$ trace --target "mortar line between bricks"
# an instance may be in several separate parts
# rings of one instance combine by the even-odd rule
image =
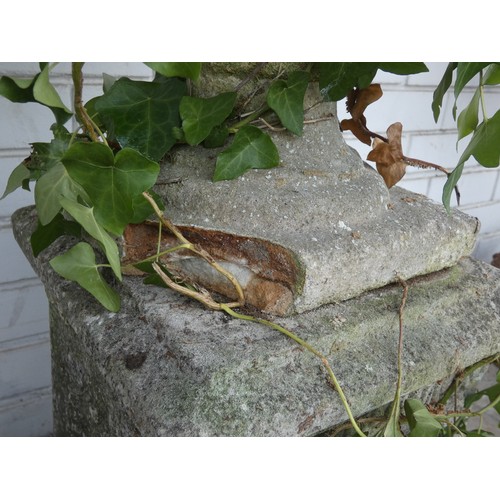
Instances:
[[[26,289],[32,288],[38,286],[44,286],[38,277],[34,277],[32,278],[25,278],[18,280],[12,281],[8,281],[0,283],[0,293],[4,292],[13,291],[20,291]]]

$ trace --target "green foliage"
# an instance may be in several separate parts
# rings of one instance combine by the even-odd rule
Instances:
[[[63,164],[59,163],[51,168],[47,173],[39,178],[35,187],[35,201],[38,217],[43,226],[50,223],[53,219],[61,210],[60,198],[64,197],[75,200],[80,196],[85,198],[86,196],[81,187],[69,176],[67,171]]]
[[[300,71],[290,73],[287,81],[281,80],[277,80],[270,85],[267,95],[267,102],[270,108],[274,110],[285,127],[296,135],[302,135],[304,116],[303,102],[309,81],[309,73]]]
[[[38,74],[29,79],[2,77],[0,81],[0,94],[15,102],[37,102],[53,110],[57,125],[53,127],[54,139],[49,143],[34,143],[31,157],[15,168],[10,176],[3,197],[20,187],[29,188],[29,181],[35,181],[35,198],[40,224],[32,239],[33,248],[38,253],[63,233],[77,234],[76,226],[84,230],[100,244],[116,275],[120,277],[117,252],[106,236],[120,236],[128,223],[139,223],[152,214],[152,209],[141,193],[151,190],[157,179],[160,159],[177,144],[217,148],[213,177],[214,181],[234,179],[251,169],[275,168],[280,162],[278,151],[271,136],[260,128],[264,122],[253,122],[261,116],[277,118],[286,129],[299,136],[303,130],[305,93],[309,82],[318,79],[323,95],[328,99],[342,99],[354,86],[363,87],[369,85],[378,70],[406,75],[428,70],[423,63],[322,63],[308,66],[308,70],[292,72],[280,79],[272,79],[268,82],[265,98],[267,105],[258,110],[234,109],[239,89],[202,98],[190,95],[190,86],[186,80],[199,80],[201,73],[201,63],[145,63],[157,73],[152,82],[105,76],[102,95],[91,100],[83,107],[75,104],[82,127],[71,134],[61,126],[72,115],[63,103],[50,81],[50,71],[54,64],[42,63]],[[459,129],[464,134],[473,129],[477,98],[462,116]],[[73,63],[72,72],[76,86],[82,86],[82,63]],[[477,132],[480,138],[496,127],[496,120]],[[494,68],[487,68],[488,83],[496,81],[498,75]],[[464,81],[473,70],[460,67]],[[76,259],[87,254],[80,251],[69,254]],[[96,293],[102,293],[102,287],[98,279]],[[472,148],[471,155],[486,156]],[[80,88],[75,88],[75,97],[82,94]],[[88,282],[86,287],[92,292],[92,286]],[[75,221],[67,221],[68,214]]]
[[[496,384],[488,388],[467,396],[465,399],[465,407],[468,408],[475,402],[480,400],[484,395],[489,399],[490,403],[499,415],[500,413],[500,369],[496,376]]]
[[[477,89],[469,105],[465,107],[458,117],[457,123],[458,137],[457,142],[461,139],[472,133],[476,128],[478,124],[478,117],[480,98],[480,93],[479,89]]]
[[[354,87],[365,88],[371,83],[378,69],[377,63],[325,63],[319,63],[319,82],[320,88],[324,97],[330,100],[337,101],[345,97]]]
[[[464,166],[471,156],[475,158],[479,164],[485,167],[498,167],[500,158],[500,116],[498,110],[492,118],[488,117],[483,94],[485,85],[494,85],[500,83],[500,63],[478,62],[476,63],[449,63],[444,75],[433,96],[432,108],[436,122],[439,116],[443,98],[446,92],[450,88],[455,72],[454,96],[455,100],[452,112],[454,118],[456,118],[457,100],[467,84],[474,78],[478,77],[478,85],[469,104],[459,114],[457,122],[458,141],[472,134],[471,140],[459,159],[457,165],[444,186],[442,202],[448,211],[450,207],[451,195],[462,174]],[[480,109],[483,117],[480,121]]]
[[[357,63],[319,63],[319,82],[320,88],[324,96],[330,100],[337,101],[345,97],[354,87],[363,88],[367,87],[372,81],[379,69],[387,72],[404,75],[429,71],[424,63],[381,63],[373,62],[365,63],[361,62]]]
[[[52,259],[50,264],[56,272],[68,280],[77,282],[83,288],[88,291],[107,309],[113,312],[117,312],[120,307],[120,298],[117,292],[110,287],[103,278],[99,271],[99,267],[96,263],[94,251],[88,243],[84,242],[80,242],[65,253]]]
[[[30,102],[36,102],[46,106],[52,111],[58,124],[62,125],[70,119],[73,114],[67,108],[62,101],[56,90],[50,82],[49,77],[49,72],[51,68],[49,65],[45,65],[37,75],[31,79],[25,79],[13,78],[6,76],[0,77],[0,94],[13,102],[25,103]]]
[[[29,180],[31,176],[31,172],[26,166],[25,161],[23,161],[12,171],[7,182],[7,184],[3,194],[0,200],[4,198],[11,193],[22,186],[25,180]]]
[[[229,116],[233,109],[237,96],[235,92],[226,92],[208,99],[186,96],[183,97],[180,104],[180,113],[182,120],[182,128],[185,134],[186,142],[190,145],[198,145],[209,136],[213,129],[223,123],[225,119]]]
[[[66,235],[81,237],[82,228],[78,223],[68,220],[59,212],[48,224],[44,226],[39,222],[38,227],[32,234],[30,240],[31,245],[34,256],[37,257],[41,251],[48,247],[61,236]]]
[[[73,200],[61,197],[61,206],[81,225],[84,230],[98,242],[99,242],[117,278],[122,280],[120,260],[117,244],[114,240],[97,221],[94,215],[94,209],[81,205]]]
[[[95,101],[94,105],[96,110],[112,136],[116,139],[122,148],[129,147],[135,149],[157,162],[177,141],[172,129],[181,125],[179,111],[180,102],[186,91],[186,85],[184,81],[175,78],[154,82],[144,82],[134,81],[124,77],[116,81],[111,87],[107,93]]]
[[[437,437],[442,433],[443,429],[441,425],[428,410],[424,404],[419,400],[409,398],[405,400],[404,407],[406,416],[410,429],[409,437]]]
[[[217,181],[234,179],[242,174],[251,168],[264,169],[275,167],[279,164],[279,152],[269,136],[256,127],[247,125],[238,132],[232,144],[218,156],[213,180]]]
[[[452,82],[453,77],[453,73],[456,68],[458,63],[454,62],[450,62],[447,67],[443,76],[440,82],[435,90],[433,94],[432,108],[435,122],[437,122],[439,117],[443,99],[450,86]]]
[[[132,149],[126,148],[121,150],[114,156],[110,148],[100,143],[80,143],[73,144],[63,157],[62,161],[72,179],[84,188],[94,206],[96,218],[104,228],[116,235],[122,234],[124,228],[134,217],[134,201],[154,185],[159,171],[159,164],[149,159]]]

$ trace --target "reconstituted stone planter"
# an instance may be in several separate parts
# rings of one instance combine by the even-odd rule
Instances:
[[[274,170],[251,170],[235,181],[211,182],[215,154],[202,148],[177,148],[164,164],[155,190],[166,200],[166,214],[240,279],[250,305],[270,315],[326,355],[357,417],[385,406],[393,399],[396,385],[401,286],[397,282],[398,276],[409,282],[408,298],[404,313],[403,394],[417,393],[426,401],[436,399],[459,370],[500,351],[500,270],[469,258],[478,230],[478,220],[455,210],[450,214],[427,198],[396,187],[388,191],[381,177],[346,146],[339,130],[334,103],[309,106],[318,100],[318,90],[311,86],[306,98],[308,124],[301,138],[288,133],[272,133],[283,164]],[[169,290],[142,284],[141,277],[128,276],[117,286],[124,300],[120,313],[106,312],[88,293],[54,273],[47,262],[75,242],[68,238],[60,239],[34,259],[28,239],[36,226],[36,214],[30,206],[13,214],[15,237],[45,285],[50,304],[55,435],[226,436],[315,436],[347,420],[345,411],[319,360],[287,337],[262,325],[229,318]],[[228,286],[195,260],[184,254],[168,263],[203,285],[230,296]],[[137,241],[147,243],[149,236],[130,227],[122,246],[125,259],[141,255],[130,251]]]

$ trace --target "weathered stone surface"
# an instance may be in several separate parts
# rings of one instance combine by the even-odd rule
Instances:
[[[166,213],[177,225],[194,226],[199,233],[205,231],[207,242],[210,232],[226,233],[228,242],[220,247],[219,262],[241,277],[242,282],[264,281],[273,292],[264,297],[250,286],[245,291],[250,304],[273,314],[286,315],[310,310],[322,305],[347,299],[395,281],[396,273],[406,279],[452,266],[459,258],[472,252],[479,224],[478,220],[455,209],[449,216],[443,207],[422,196],[395,187],[389,191],[377,172],[363,163],[358,154],[346,145],[339,130],[334,102],[317,105],[318,94],[312,88],[306,99],[306,120],[321,120],[305,126],[302,138],[287,132],[272,133],[280,153],[281,167],[269,170],[252,170],[236,180],[212,183],[216,154],[203,148],[179,148],[163,166],[156,189],[166,201]],[[214,287],[215,278],[204,263],[183,256],[177,263],[184,273],[208,287]],[[273,246],[276,254],[287,255],[286,275],[294,277],[292,281],[276,278],[262,245],[251,245],[260,240]],[[224,278],[219,277],[218,290],[230,294],[231,290]],[[235,247],[243,248],[245,238],[249,243],[244,251],[233,252]]]
[[[169,290],[143,285],[139,277],[126,277],[119,290],[125,297],[121,313],[106,313],[97,302],[75,284],[65,281],[54,273],[46,263],[54,255],[70,245],[72,241],[61,239],[34,260],[29,245],[29,235],[35,226],[34,209],[28,208],[17,211],[13,218],[16,239],[46,286],[51,306],[56,431],[58,435],[227,436],[308,436],[318,434],[347,419],[337,394],[331,389],[320,361],[286,337],[261,325],[228,318],[224,314],[211,312]],[[448,270],[411,280],[404,316],[403,393],[418,391],[425,392],[439,380],[443,389],[454,373],[500,350],[500,270],[466,257]],[[326,355],[357,416],[387,404],[393,398],[397,374],[398,314],[402,292],[397,284],[363,294],[357,298],[281,319],[279,323],[295,332]]]

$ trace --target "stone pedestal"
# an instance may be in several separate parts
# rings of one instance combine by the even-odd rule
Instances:
[[[74,283],[66,282],[53,272],[47,264],[48,259],[72,244],[62,239],[34,260],[29,249],[29,236],[36,224],[33,207],[17,211],[13,219],[16,238],[45,284],[51,306],[55,435],[228,436],[313,436],[347,420],[343,406],[332,388],[318,359],[284,336],[264,326],[229,318],[222,313],[212,312],[170,290],[143,285],[140,277],[127,277],[119,288],[124,300],[122,310],[116,314],[104,311],[98,303]],[[445,390],[454,373],[500,350],[500,270],[467,257],[449,269],[409,280],[409,294],[404,314],[403,393],[416,392],[427,401]],[[345,301],[281,319],[279,323],[295,332],[327,356],[355,414],[359,416],[389,403],[394,395],[397,374],[398,314],[402,293],[401,286],[392,284]]]
[[[200,244],[241,281],[248,303],[304,339],[327,357],[357,417],[382,407],[393,400],[397,376],[398,316],[402,292],[397,276],[409,281],[409,293],[404,315],[403,393],[418,393],[428,402],[444,390],[455,373],[500,350],[500,270],[468,258],[478,230],[478,221],[456,210],[448,216],[443,207],[421,196],[396,187],[388,191],[381,177],[344,143],[338,126],[335,104],[318,104],[319,93],[312,87],[306,97],[306,124],[302,137],[272,132],[282,163],[273,170],[252,170],[234,181],[211,182],[217,151],[195,148],[178,148],[163,165],[156,189],[166,202],[166,214],[196,243]],[[285,336],[262,325],[229,318],[222,313],[213,312],[170,290],[144,285],[140,277],[127,276],[118,287],[124,301],[120,313],[106,312],[87,292],[57,276],[47,263],[75,242],[61,238],[34,259],[28,242],[37,220],[33,208],[24,208],[12,216],[15,237],[44,283],[51,303],[55,435],[228,436],[313,436],[348,420],[338,396],[329,384],[321,362]],[[206,287],[231,296],[230,287],[195,259],[186,254],[172,258],[168,264]],[[147,242],[149,235],[131,228],[122,245],[125,260],[130,257],[136,241]]]

